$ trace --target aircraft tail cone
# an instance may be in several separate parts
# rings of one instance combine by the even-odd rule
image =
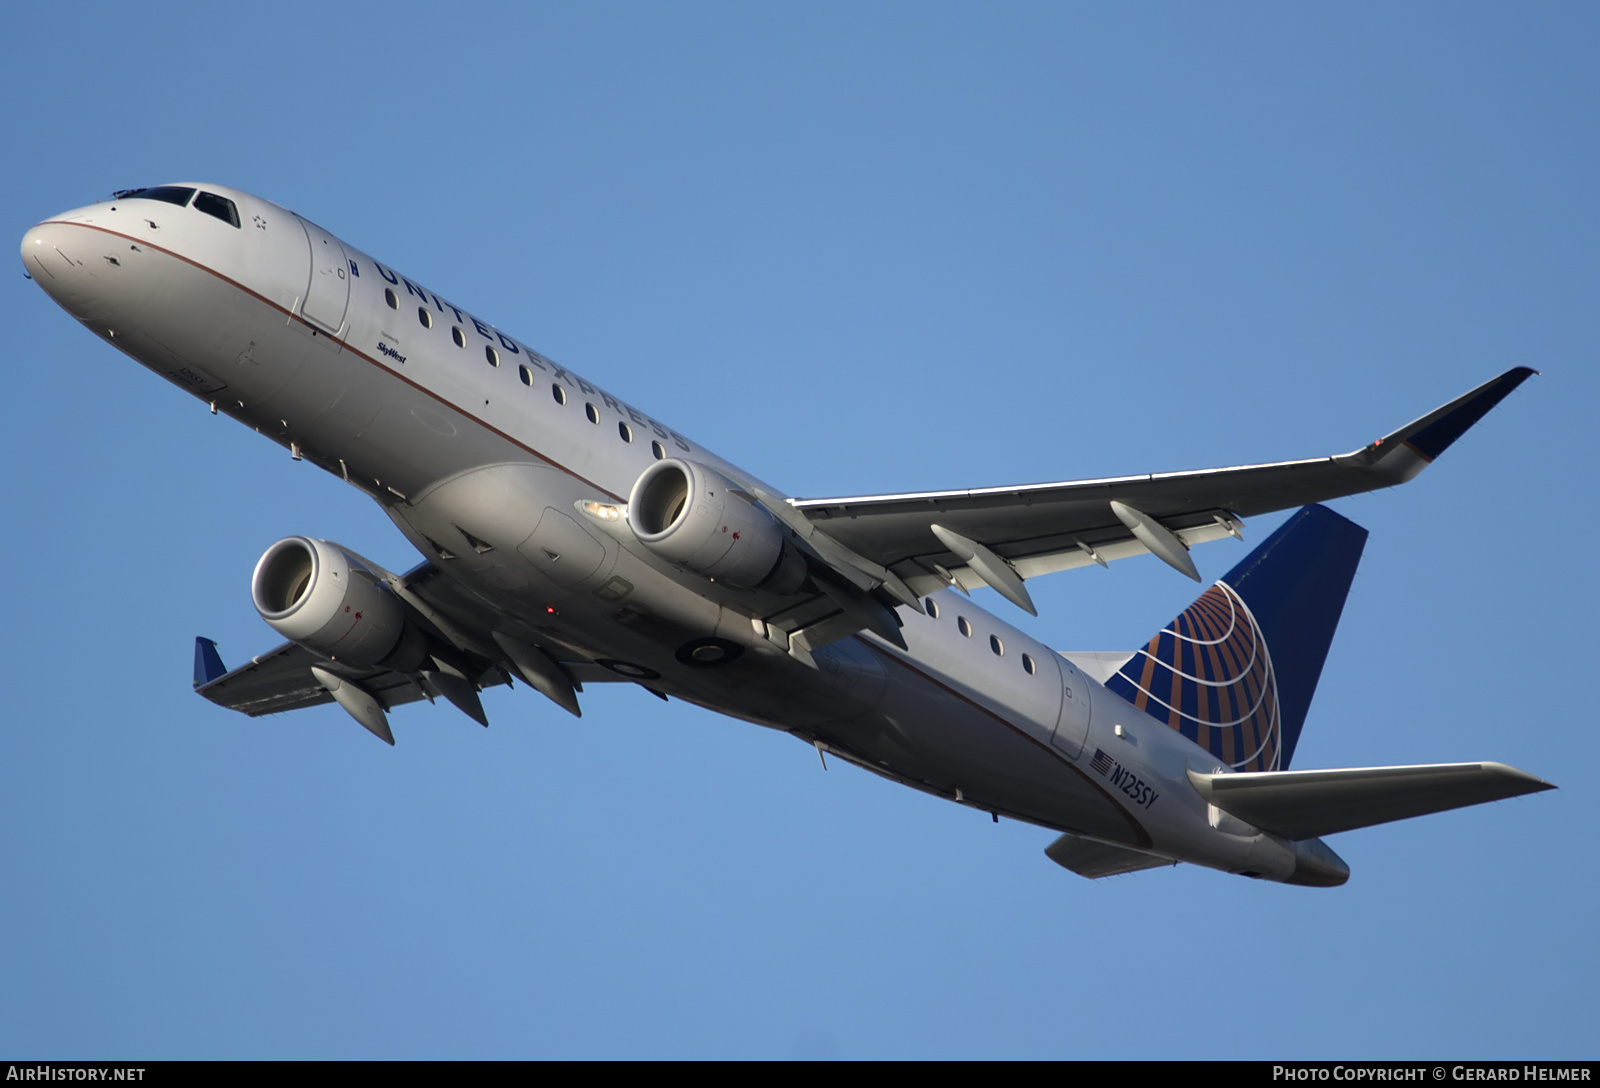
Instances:
[[[1296,857],[1294,871],[1284,883],[1314,887],[1337,887],[1346,883],[1350,875],[1348,864],[1318,837],[1294,842]]]

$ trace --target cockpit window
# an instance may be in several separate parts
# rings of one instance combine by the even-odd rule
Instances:
[[[177,186],[159,186],[123,191],[115,194],[115,199],[147,199],[163,201],[182,207],[187,206],[190,200],[195,195],[196,189]]]
[[[234,202],[230,199],[202,191],[194,199],[193,208],[230,224],[236,228],[240,228],[240,219]]]

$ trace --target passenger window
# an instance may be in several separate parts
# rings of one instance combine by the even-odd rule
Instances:
[[[998,656],[1003,656],[1004,652],[1003,642],[997,636],[991,635],[989,640],[991,651]]]
[[[972,628],[966,617],[958,617],[958,628],[961,634],[965,637],[971,637],[972,633]]]
[[[457,326],[452,326],[452,339],[458,348],[464,348],[465,344],[465,338],[461,329]]]
[[[424,307],[418,307],[418,318],[421,325],[425,328],[431,329],[433,322],[431,313]]]
[[[619,422],[618,427],[620,437],[626,442],[631,443],[633,438],[631,429],[626,422]]]
[[[499,356],[497,350],[491,345],[485,345],[485,356],[487,361],[491,366],[498,367],[500,362]]]
[[[591,403],[586,403],[585,408],[586,415],[590,422],[595,424],[599,424],[599,413],[596,407]]]
[[[652,452],[656,460],[666,459],[666,451],[659,441],[652,441],[651,446]]]
[[[1034,675],[1036,671],[1035,662],[1029,654],[1023,653],[1021,657],[1023,667],[1026,673],[1030,675]]]
[[[387,305],[393,310],[398,310],[398,298],[393,290],[386,288],[384,293]]]
[[[553,398],[558,405],[565,405],[568,401],[564,389],[559,385],[553,383],[551,388]]]
[[[526,386],[531,387],[533,378],[531,372],[528,367],[524,365],[519,365],[519,372],[522,383]]]
[[[202,191],[194,199],[193,208],[228,223],[237,229],[241,226],[235,203],[230,199]]]
[[[937,619],[939,615],[939,610],[936,602],[931,598],[927,598],[924,602],[927,613],[931,618]]]

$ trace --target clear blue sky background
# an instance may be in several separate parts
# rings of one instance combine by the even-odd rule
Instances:
[[[232,664],[277,643],[250,606],[246,580],[259,553],[287,533],[326,535],[399,569],[416,558],[369,501],[153,377],[87,334],[14,269],[0,296],[7,374],[0,438],[10,484],[0,548],[8,700],[0,732],[0,1056],[1596,1057],[1595,581],[1600,9],[1588,4],[1116,5],[1017,4],[119,5],[8,11],[0,190],[14,240],[39,218],[127,187],[194,178],[241,186],[297,210],[792,493],[809,496],[1036,481],[1321,455],[1354,448],[1514,364],[1543,370],[1412,486],[1335,504],[1373,533],[1299,750],[1299,767],[1499,758],[1559,783],[1560,792],[1334,837],[1355,875],[1338,891],[1276,887],[1188,866],[1089,883],[1042,856],[1051,837],[833,766],[789,738],[620,687],[591,693],[577,722],[521,688],[488,694],[489,731],[442,705],[397,711],[391,751],[331,707],[258,722],[219,711],[190,692],[192,636],[211,635]],[[1035,581],[1039,635],[1066,649],[1131,648],[1188,603],[1193,587],[1152,559]],[[1196,551],[1208,579],[1244,554],[1231,540]]]

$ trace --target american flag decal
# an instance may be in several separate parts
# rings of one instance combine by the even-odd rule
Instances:
[[[1103,776],[1108,774],[1113,764],[1113,758],[1102,750],[1097,748],[1090,765],[1095,771]]]

